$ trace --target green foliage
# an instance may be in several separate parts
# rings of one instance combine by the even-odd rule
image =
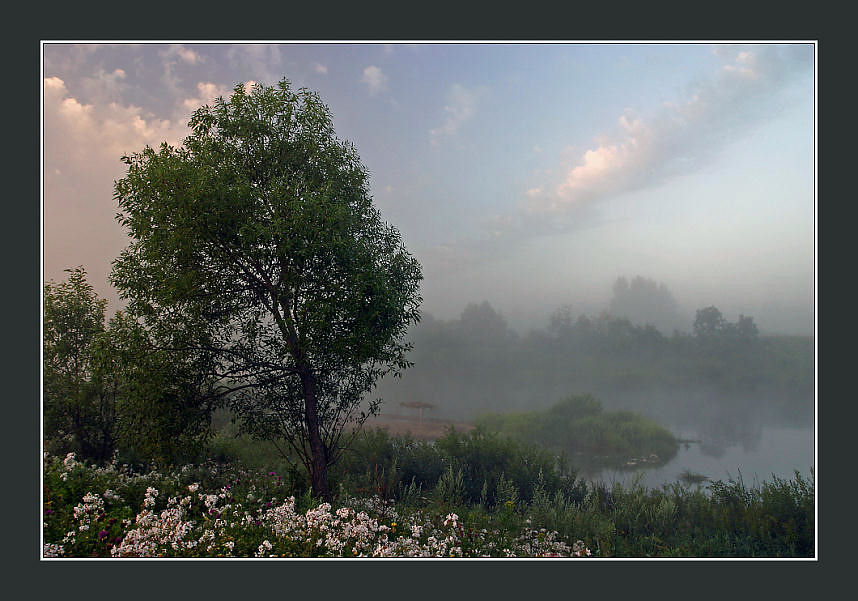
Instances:
[[[207,393],[211,382],[181,357],[155,348],[147,331],[137,322],[119,311],[105,327],[106,300],[99,299],[86,280],[85,269],[69,270],[69,280],[59,284],[51,282],[45,286],[44,363],[44,419],[46,449],[58,453],[74,452],[81,458],[105,462],[118,450],[126,458],[140,463],[155,462],[166,464],[197,459],[209,434],[209,418],[214,399]]]
[[[718,508],[713,520],[723,526],[730,526],[734,536],[741,540],[747,540],[754,554],[767,556],[783,554],[801,556],[811,554],[814,546],[814,498],[813,481],[805,478],[796,470],[794,479],[788,481],[775,476],[758,487],[748,488],[741,479],[715,482],[711,485],[712,497]]]
[[[274,87],[237,85],[232,95],[195,111],[189,124],[193,131],[180,148],[165,145],[123,157],[129,168],[115,188],[120,223],[127,229],[133,241],[117,260],[111,279],[128,301],[131,314],[144,318],[160,346],[179,352],[218,376],[245,431],[259,438],[287,444],[306,466],[316,491],[328,494],[326,467],[337,458],[346,424],[362,423],[368,413],[359,411],[364,397],[384,374],[397,374],[410,365],[405,356],[410,347],[400,340],[410,323],[418,322],[420,266],[407,252],[397,231],[382,220],[368,193],[368,175],[352,145],[336,139],[329,110],[315,93],[304,89],[293,91],[285,79]],[[369,413],[377,410],[378,402],[370,402]]]
[[[569,544],[578,540],[600,557],[812,557],[815,552],[815,504],[813,480],[796,473],[792,480],[777,479],[749,488],[740,479],[692,489],[679,483],[648,490],[637,482],[629,486],[575,483],[580,494],[570,494],[539,471],[530,485],[499,472],[493,492],[497,502],[491,507],[467,499],[467,491],[473,485],[464,469],[449,462],[435,484],[423,489],[413,478],[395,501],[371,491],[360,492],[341,481],[336,504],[367,512],[395,536],[412,536],[411,524],[422,524],[421,542],[431,533],[440,541],[436,529],[452,525],[466,555],[505,555],[504,549],[514,549],[521,555],[540,546],[520,545],[523,532],[534,543],[554,537]],[[258,555],[262,540],[274,541],[276,556],[319,556],[327,552],[313,542],[327,535],[320,531],[295,532],[295,538],[279,538],[262,515],[292,495],[297,512],[325,513],[308,487],[296,494],[287,477],[269,469],[251,470],[236,464],[187,465],[179,470],[138,472],[114,461],[102,467],[47,455],[44,468],[44,541],[63,545],[66,556],[106,556],[132,529],[141,527],[146,508],[153,512],[148,519],[166,515],[181,499],[195,545],[182,550],[163,545],[159,554],[205,557]],[[373,466],[355,461],[351,467],[369,472]],[[370,443],[381,450],[384,438],[375,436]],[[161,528],[157,536],[170,536],[171,528]],[[532,492],[529,497],[520,492],[528,487]]]
[[[115,403],[110,394],[99,385],[98,354],[97,349],[105,334],[105,314],[107,299],[100,299],[86,279],[86,272],[83,267],[67,270],[69,280],[59,283],[51,282],[44,285],[43,354],[44,360],[44,423],[47,447],[51,450],[60,453],[75,452],[90,458],[102,460],[109,458],[113,451],[113,426],[115,418]]]
[[[126,458],[145,463],[152,462],[165,465],[191,461],[199,457],[211,435],[210,422],[212,410],[217,406],[217,398],[212,392],[213,380],[198,372],[194,364],[184,361],[182,356],[156,347],[148,332],[135,320],[120,312],[110,322],[107,336],[100,350],[106,373],[115,389],[117,412],[115,435],[118,447]]]
[[[694,335],[700,338],[712,338],[724,334],[728,327],[728,324],[719,310],[715,306],[711,306],[697,310],[693,327]]]
[[[713,306],[697,310],[693,328],[694,335],[699,339],[703,340],[730,339],[750,344],[758,338],[759,332],[752,317],[741,315],[735,324],[728,323],[719,310]]]
[[[738,322],[725,322],[726,330],[719,336],[697,336],[676,332],[666,337],[659,330],[607,314],[576,316],[569,307],[554,312],[546,329],[519,335],[486,303],[468,308],[458,319],[440,320],[427,315],[410,333],[415,348],[410,357],[415,364],[401,379],[381,383],[383,394],[434,403],[439,413],[454,419],[470,419],[486,411],[511,412],[544,409],[571,392],[587,392],[605,401],[605,408],[630,410],[650,416],[669,416],[671,423],[694,429],[712,424],[761,423],[799,425],[812,424],[814,389],[813,338],[797,336],[774,336],[757,333],[751,317],[740,316]],[[742,433],[724,432],[734,441]]]
[[[625,277],[621,277],[616,280],[612,288],[613,295],[610,302],[608,311],[611,315],[622,318],[626,318],[635,323],[655,326],[662,332],[668,333],[681,326],[678,304],[663,282],[659,284],[653,280],[640,276],[636,276],[629,281]]]
[[[464,479],[463,473],[461,469],[456,469],[451,465],[443,472],[436,485],[432,495],[434,502],[441,506],[446,506],[455,507],[461,505],[464,501],[465,494]]]
[[[579,395],[568,398],[545,411],[525,413],[483,415],[478,420],[478,424],[488,430],[501,433],[534,444],[540,444],[569,453],[574,463],[582,467],[591,468],[604,465],[621,466],[632,460],[649,462],[656,464],[666,462],[678,452],[678,441],[669,431],[652,420],[627,411],[603,411],[600,402],[589,395]]]

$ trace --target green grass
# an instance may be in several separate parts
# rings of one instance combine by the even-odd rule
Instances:
[[[464,554],[503,556],[507,547],[519,554],[543,554],[556,540],[602,557],[813,557],[816,513],[813,478],[776,479],[749,487],[741,480],[706,482],[695,475],[657,489],[647,489],[638,480],[629,485],[584,482],[559,453],[524,440],[534,430],[556,443],[574,431],[586,449],[622,449],[622,453],[643,454],[664,437],[658,426],[625,412],[603,412],[599,403],[590,397],[575,397],[540,414],[489,417],[475,430],[464,434],[453,430],[433,443],[372,429],[360,432],[330,472],[335,508],[348,506],[367,511],[371,519],[390,528],[389,536],[401,536],[407,524],[425,524],[420,544],[439,552],[427,538],[427,532],[450,535],[443,516],[459,515],[458,534]],[[207,458],[185,467],[138,468],[113,464],[101,467],[79,464],[70,469],[53,456],[45,461],[44,542],[59,544],[75,530],[74,543],[64,543],[65,556],[109,556],[111,547],[128,535],[151,487],[160,491],[154,511],[164,511],[170,497],[182,498],[194,482],[206,493],[229,492],[223,500],[259,516],[267,507],[294,496],[296,512],[314,510],[322,502],[312,497],[306,475],[277,453],[275,446],[240,435],[224,419],[209,446]],[[196,498],[192,507],[195,537],[212,529],[218,546],[181,551],[194,556],[254,556],[263,540],[271,540],[277,556],[311,556],[321,552],[311,544],[279,539],[266,523],[215,528],[215,522]],[[75,508],[89,492],[104,497],[104,508],[92,513],[92,528],[79,532]],[[508,434],[489,430],[488,424],[507,424]]]
[[[813,477],[777,478],[749,488],[741,479],[690,486],[679,482],[656,489],[644,488],[639,481],[629,486],[583,482],[543,449],[480,432],[463,435],[451,431],[438,445],[370,430],[355,446],[350,459],[332,470],[336,494],[333,507],[349,506],[367,511],[370,517],[401,535],[405,524],[432,523],[439,532],[447,532],[442,525],[443,516],[456,513],[462,525],[458,532],[466,553],[502,553],[503,548],[518,545],[518,554],[545,535],[572,546],[577,540],[599,557],[812,557],[814,553],[815,507]],[[59,459],[49,458],[45,467],[44,521],[45,542],[59,544],[79,523],[74,510],[87,493],[115,494],[115,501],[105,497],[103,510],[92,511],[92,527],[75,533],[75,541],[64,545],[67,556],[109,556],[110,545],[127,536],[151,486],[159,491],[155,513],[167,510],[170,497],[183,498],[192,483],[200,483],[200,493],[226,492],[218,507],[228,503],[259,516],[271,502],[275,505],[294,495],[297,511],[306,512],[321,503],[310,495],[305,479],[267,467],[250,469],[237,460],[138,472],[119,466],[100,468],[80,464],[68,470]],[[312,545],[277,539],[268,525],[218,526],[196,496],[191,507],[196,537],[206,529],[216,531],[218,548],[210,552],[202,548],[182,552],[203,556],[252,556],[265,538],[275,543],[276,554],[310,556],[317,552]],[[233,540],[236,546],[228,553],[223,545]],[[534,541],[521,543],[525,534]]]

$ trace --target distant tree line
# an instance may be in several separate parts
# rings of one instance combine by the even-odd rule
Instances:
[[[653,324],[639,324],[606,312],[595,316],[575,315],[568,306],[553,312],[546,327],[518,335],[488,302],[468,305],[458,319],[443,321],[428,315],[410,332],[414,348],[411,358],[415,365],[400,381],[382,383],[384,396],[395,401],[414,400],[438,404],[440,413],[467,417],[484,411],[544,409],[570,394],[592,393],[609,407],[640,411],[664,422],[687,418],[696,421],[757,419],[781,422],[806,422],[813,413],[813,340],[803,336],[761,336],[752,317],[741,315],[736,322],[729,322],[714,305],[698,310],[688,334],[675,329],[669,337]]]
[[[635,323],[652,325],[664,333],[669,333],[676,329],[683,329],[688,326],[681,314],[678,304],[666,285],[638,275],[629,281],[624,277],[619,277],[615,282],[612,288],[613,295],[609,304],[608,313],[617,317],[624,317]]]

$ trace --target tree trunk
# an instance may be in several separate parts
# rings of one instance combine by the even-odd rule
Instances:
[[[327,473],[328,461],[327,450],[321,437],[318,416],[315,381],[308,369],[301,376],[303,388],[305,405],[305,418],[308,431],[309,442],[312,458],[312,468],[310,473],[313,495],[329,502],[333,501],[329,485]]]

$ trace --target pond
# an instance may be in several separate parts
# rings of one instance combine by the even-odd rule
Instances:
[[[810,469],[814,464],[814,429],[805,427],[783,427],[761,426],[744,433],[742,437],[720,438],[708,432],[673,430],[680,439],[697,441],[681,444],[677,455],[664,465],[656,467],[636,469],[605,469],[589,474],[582,471],[578,476],[589,481],[601,481],[609,485],[615,482],[630,485],[640,476],[642,485],[652,488],[678,481],[683,471],[702,475],[712,480],[738,479],[740,475],[746,485],[755,485],[771,479],[773,474],[784,479],[792,479],[797,469],[803,477],[810,477]]]

